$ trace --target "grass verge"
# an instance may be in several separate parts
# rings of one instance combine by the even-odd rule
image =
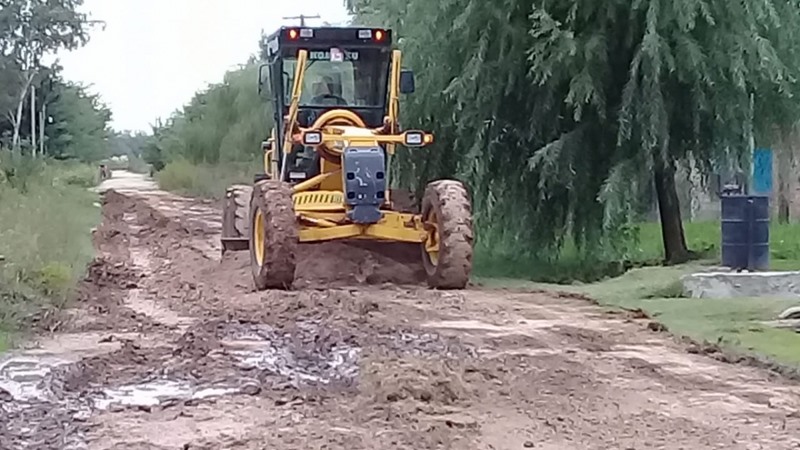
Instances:
[[[229,163],[222,165],[213,165],[194,164],[185,160],[176,160],[169,163],[160,171],[156,175],[156,180],[162,189],[189,196],[211,199],[219,199],[223,197],[228,186],[235,184],[251,184],[254,174],[261,171],[259,162],[245,163]]]
[[[47,162],[8,162],[3,166],[3,175],[0,179],[0,272],[0,351],[8,348],[14,335],[27,329],[33,315],[44,310],[62,308],[72,296],[76,285],[94,254],[91,238],[91,229],[99,223],[100,211],[94,204],[97,200],[97,196],[85,188],[94,184],[95,172],[94,167]]]
[[[800,334],[791,331],[773,328],[762,323],[774,319],[786,308],[797,305],[797,300],[786,298],[761,299],[741,298],[719,299],[699,299],[679,298],[681,288],[679,277],[697,268],[691,267],[649,268],[634,270],[619,278],[581,287],[576,290],[597,300],[601,305],[631,309],[641,309],[675,335],[687,337],[697,342],[709,342],[728,350],[767,357],[783,364],[800,367]]]

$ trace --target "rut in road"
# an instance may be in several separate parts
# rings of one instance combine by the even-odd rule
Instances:
[[[14,353],[0,361],[0,385],[4,390],[0,412],[0,448],[188,449],[386,449],[520,449],[682,448],[771,449],[798,448],[798,386],[762,370],[721,363],[689,352],[662,334],[648,331],[646,320],[604,312],[583,299],[555,294],[475,289],[451,292],[426,290],[419,282],[418,252],[400,248],[376,252],[369,248],[341,244],[310,247],[295,292],[252,292],[246,254],[219,259],[219,212],[215,205],[151,190],[108,191],[103,202],[104,222],[95,235],[98,255],[80,289],[80,301],[66,314],[53,338],[42,337],[40,348]]]

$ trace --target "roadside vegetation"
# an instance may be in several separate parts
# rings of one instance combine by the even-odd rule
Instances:
[[[98,96],[84,86],[64,79],[57,62],[46,64],[56,52],[73,50],[86,43],[93,22],[78,10],[82,1],[46,2],[30,0],[4,0],[0,9],[0,122],[0,351],[6,349],[16,334],[27,332],[50,312],[63,307],[75,295],[75,288],[93,254],[91,231],[100,219],[97,195],[88,190],[98,182],[98,162],[124,153],[121,134],[110,131],[111,113]]]
[[[100,221],[99,208],[95,205],[98,196],[86,188],[94,185],[97,174],[93,167],[82,163],[68,163],[26,159],[13,162],[9,152],[0,151],[0,224],[0,326],[0,352],[9,344],[9,338],[36,317],[41,317],[49,311],[63,307],[73,296],[75,287],[93,256],[91,230]]]
[[[268,103],[256,94],[257,70],[258,64],[254,58],[241,68],[227,73],[222,81],[196,94],[186,106],[163,123],[159,121],[152,129],[153,138],[144,149],[144,160],[156,170],[156,178],[162,188],[184,194],[213,198],[222,198],[228,185],[236,183],[251,183],[255,173],[263,172],[263,162],[260,143],[266,139],[271,120]]]

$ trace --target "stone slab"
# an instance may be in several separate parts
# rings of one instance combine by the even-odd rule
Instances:
[[[703,272],[686,275],[682,279],[684,294],[692,298],[765,298],[769,297],[792,298],[800,298],[800,270],[791,272]]]

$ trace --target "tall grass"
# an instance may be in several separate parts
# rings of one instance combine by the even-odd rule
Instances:
[[[86,165],[13,159],[0,150],[0,236],[0,336],[19,331],[26,323],[31,314],[41,309],[62,307],[71,297],[75,286],[93,256],[91,229],[99,222],[100,214],[96,196],[85,188],[94,184],[96,174],[94,168]],[[0,337],[0,348],[4,345]]]
[[[169,163],[155,175],[159,185],[163,189],[191,196],[213,199],[219,199],[223,197],[228,186],[232,184],[247,184],[252,183],[254,175],[259,172],[264,172],[260,161],[246,162],[230,162],[219,165],[194,164],[184,159],[178,159]]]

